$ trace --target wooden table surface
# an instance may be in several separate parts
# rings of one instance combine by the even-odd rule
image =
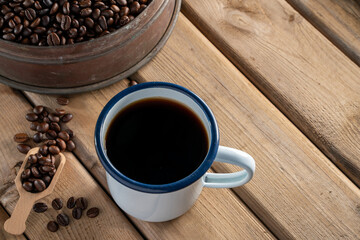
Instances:
[[[3,223],[11,214],[18,199],[18,195],[13,181],[19,168],[17,164],[25,156],[16,151],[16,143],[12,141],[14,134],[24,131],[31,134],[23,115],[39,104],[54,108],[58,107],[55,96],[21,92],[0,84],[0,204],[0,239],[255,239],[360,239],[360,9],[358,0],[254,0],[184,0],[181,13],[173,33],[163,49],[152,61],[128,79],[101,90],[70,96],[70,104],[64,108],[73,113],[75,118],[67,125],[76,132],[75,142],[78,148],[72,153],[66,153],[67,162],[53,194],[43,200],[49,205],[56,196],[66,200],[71,196],[88,198],[90,206],[99,206],[101,213],[96,219],[83,218],[53,233],[46,230],[46,223],[57,215],[56,211],[51,208],[43,214],[30,213],[25,234],[15,237],[6,233],[3,228]],[[255,176],[252,181],[244,186],[232,189],[205,189],[192,209],[180,218],[162,223],[147,223],[126,215],[112,200],[106,184],[105,172],[95,152],[93,140],[94,126],[101,109],[115,94],[128,87],[129,79],[139,82],[162,81],[175,83],[190,89],[206,101],[213,111],[218,121],[222,145],[244,150],[253,156],[257,165]],[[231,165],[215,163],[209,171],[220,172],[232,172],[239,169]]]

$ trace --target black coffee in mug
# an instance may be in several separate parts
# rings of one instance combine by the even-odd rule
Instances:
[[[115,117],[110,124],[106,134],[106,149],[107,155],[113,165],[124,175],[136,181],[148,184],[165,184],[177,181],[189,175],[197,169],[205,158],[207,154],[209,146],[209,141],[205,127],[200,119],[192,110],[180,103],[172,100],[160,98],[149,98],[132,103],[120,111]]]

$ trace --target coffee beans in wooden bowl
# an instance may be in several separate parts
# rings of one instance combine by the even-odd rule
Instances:
[[[129,23],[147,7],[151,0],[140,0],[136,1],[132,0],[0,0],[0,37],[5,40],[29,45],[44,46],[55,46],[75,43],[94,39],[110,33]]]

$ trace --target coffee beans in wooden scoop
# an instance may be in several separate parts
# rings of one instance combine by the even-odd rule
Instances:
[[[33,141],[36,143],[41,143],[45,141],[40,147],[38,153],[29,156],[26,166],[22,175],[22,182],[25,190],[31,192],[41,192],[47,188],[56,172],[55,161],[55,156],[61,152],[67,150],[72,152],[75,148],[75,143],[71,140],[74,135],[72,130],[68,129],[62,130],[63,126],[62,126],[65,122],[69,122],[74,116],[62,109],[56,109],[55,111],[41,105],[38,105],[33,108],[32,112],[26,114],[26,119],[31,122],[30,129],[36,131],[33,137]],[[20,133],[15,135],[14,140],[20,143],[17,148],[20,152],[26,154],[31,148],[28,144],[24,144],[29,138],[26,133]],[[31,10],[28,14],[32,14]],[[68,101],[63,99],[62,101]]]

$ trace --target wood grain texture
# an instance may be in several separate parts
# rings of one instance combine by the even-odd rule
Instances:
[[[0,208],[0,239],[9,240],[25,240],[26,238],[22,235],[15,236],[10,234],[5,231],[3,225],[4,227],[4,223],[9,217],[9,216],[4,210],[1,206]]]
[[[216,190],[205,189],[202,193],[200,198],[189,212],[182,216],[174,220],[164,223],[152,223],[144,222],[131,217],[131,219],[147,238],[154,239],[235,239],[241,236],[245,239],[273,239],[272,235],[241,201],[228,189]],[[104,89],[84,94],[69,96],[70,102],[65,108],[74,113],[74,119],[67,125],[72,129],[76,130],[77,135],[74,141],[77,145],[75,153],[87,168],[97,179],[101,183],[103,187],[107,189],[105,172],[96,154],[94,144],[94,130],[96,121],[104,105],[116,94],[128,86],[126,82],[122,81]],[[35,104],[42,104],[52,107],[56,107],[56,96],[41,95],[25,92],[26,96]]]
[[[286,0],[290,4],[333,43],[358,65],[360,66],[360,2],[357,0],[313,0],[309,1],[305,0]]]
[[[193,26],[184,16],[180,15],[175,30],[162,51],[147,65],[131,78],[141,81],[165,81],[179,84],[191,90],[203,98],[213,111],[218,121],[220,133],[221,145],[237,148],[245,151],[252,155],[256,162],[256,171],[253,180],[245,186],[233,189],[236,193],[279,239],[357,239],[360,234],[360,210],[360,190],[342,173],[265,97]],[[218,172],[232,172],[239,169],[230,164],[214,164],[214,169]]]
[[[30,239],[39,239],[39,235],[43,239],[141,239],[141,237],[110,198],[93,179],[86,170],[71,153],[65,153],[67,160],[64,168],[52,194],[40,201],[47,203],[49,208],[45,213],[39,214],[32,211],[29,216],[25,233]],[[2,132],[0,147],[1,164],[0,193],[0,202],[5,207],[8,212],[12,212],[18,199],[18,193],[15,188],[14,180],[19,167],[16,163],[23,160],[24,155],[16,151],[16,143],[12,140],[15,133],[22,132],[29,132],[29,123],[25,119],[25,114],[32,109],[29,104],[21,95],[7,87],[0,85],[0,110],[8,115],[0,120],[0,128],[7,130]],[[70,217],[71,224],[66,227],[60,227],[59,231],[55,233],[49,232],[46,228],[46,224],[51,220],[55,220],[58,213],[63,212],[71,216],[71,211],[64,207],[60,212],[51,208],[51,201],[57,197],[62,198],[65,203],[70,196],[87,198],[89,202],[89,207],[99,207],[100,213],[98,217],[93,219],[88,218],[85,213],[81,220],[76,220]]]
[[[221,0],[208,1],[204,0],[192,1],[185,0],[183,6],[184,13],[241,71],[307,136],[353,181],[360,187],[360,68],[348,58],[288,4],[283,0],[272,1],[262,0],[253,1]]]

